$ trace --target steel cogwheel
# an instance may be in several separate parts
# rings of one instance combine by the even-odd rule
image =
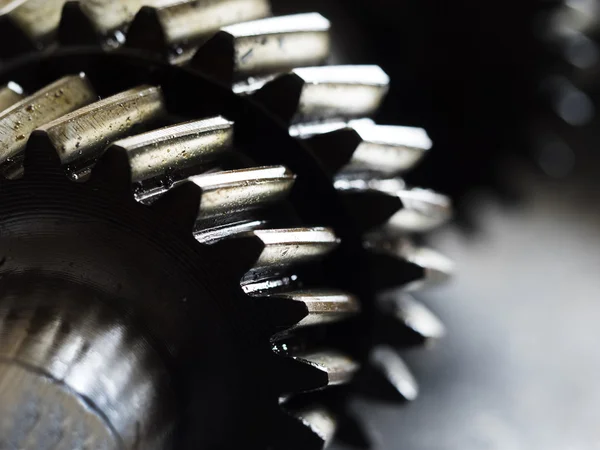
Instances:
[[[0,81],[0,168],[5,178],[0,187],[0,397],[0,448],[322,448],[338,437],[367,446],[367,437],[345,406],[350,391],[386,399],[414,400],[419,388],[397,351],[400,347],[432,341],[444,334],[443,325],[411,292],[449,276],[453,264],[434,251],[417,245],[418,235],[441,225],[451,217],[450,200],[431,191],[407,187],[398,175],[412,168],[432,145],[424,129],[376,124],[370,119],[387,93],[388,76],[376,66],[325,66],[329,53],[329,22],[318,13],[269,18],[269,4],[263,0],[129,1],[0,0],[0,30],[3,58],[39,52],[7,66]],[[54,52],[57,44],[87,48]]]

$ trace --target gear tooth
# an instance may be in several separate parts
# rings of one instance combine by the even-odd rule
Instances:
[[[23,96],[23,90],[18,84],[13,82],[9,82],[5,87],[0,88],[0,115],[2,115],[5,110],[22,100]]]
[[[316,352],[307,352],[292,354],[292,358],[296,361],[305,365],[314,371],[321,374],[321,378],[325,383],[316,388],[324,388],[332,386],[343,385],[349,383],[359,370],[359,364],[351,358],[334,350],[325,350]]]
[[[291,73],[279,76],[268,82],[252,95],[253,99],[264,106],[268,110],[287,124],[290,124],[298,111],[305,82],[295,74]]]
[[[131,24],[127,39],[127,45],[137,48],[159,53],[175,63],[187,62],[192,55],[195,48],[205,39],[218,31],[223,27],[238,22],[262,18],[270,14],[270,8],[267,0],[236,0],[232,1],[218,0],[210,3],[193,0],[186,0],[179,2],[154,8],[146,7],[142,8]]]
[[[66,0],[28,0],[20,1],[19,0],[6,3],[0,7],[0,41],[10,43],[2,47],[0,57],[10,57],[34,50],[38,50],[51,43],[55,35],[60,19],[61,10]]]
[[[323,450],[332,442],[336,432],[337,426],[337,420],[328,410],[318,404],[312,406],[290,410],[282,413],[282,417],[277,422],[275,450]]]
[[[252,233],[266,245],[248,277],[251,283],[262,277],[273,276],[293,266],[310,262],[322,258],[334,250],[340,243],[332,229],[316,227],[312,228],[273,229],[263,230],[257,230]]]
[[[85,76],[84,74],[64,77],[30,96],[23,99],[0,114],[0,165],[4,163],[10,165],[10,160],[18,159],[26,144],[28,138],[32,131],[60,117],[92,102],[96,99],[96,95]]]
[[[438,284],[448,280],[454,269],[454,264],[446,257],[430,249],[416,246],[407,238],[380,234],[369,236],[366,243],[371,264],[374,281],[381,289],[403,286],[405,290],[416,290],[431,284]]]
[[[156,120],[162,116],[165,110],[162,92],[160,88],[147,86],[140,86],[96,102],[72,112],[40,127],[48,133],[64,164],[75,164],[80,167],[90,164],[105,151],[106,143],[124,137],[131,132],[134,126],[144,125]]]
[[[294,123],[308,123],[339,119],[351,119],[371,116],[376,112],[388,91],[389,78],[380,67],[371,65],[355,66],[348,65],[344,66],[328,66],[297,68],[292,71],[304,81],[304,87],[301,94],[298,111],[294,118]]]
[[[353,175],[344,175],[337,178],[334,183],[337,190],[341,192],[348,203],[349,207],[360,223],[370,220],[370,226],[384,225],[390,232],[399,233],[425,232],[435,228],[448,221],[452,215],[451,201],[448,197],[431,191],[415,188],[409,189],[401,179],[397,178],[364,177]],[[365,211],[376,211],[372,219],[363,217]]]
[[[234,79],[235,61],[235,38],[229,33],[224,31],[220,31],[199,47],[190,61],[189,65],[192,69],[197,70],[214,79],[227,85],[231,85]]]
[[[128,155],[126,151],[118,147],[109,147],[98,160],[91,171],[90,183],[101,185],[106,188],[127,196],[131,196],[131,168]]]
[[[43,174],[58,173],[65,178],[60,159],[47,134],[43,131],[36,130],[30,136],[25,149],[23,163],[23,168],[26,176]]]
[[[287,16],[273,17],[230,25],[223,28],[219,34],[200,49],[199,65],[195,65],[204,72],[207,68],[212,75],[214,69],[210,66],[216,60],[218,65],[227,69],[225,81],[231,82],[234,74],[236,79],[252,76],[287,72],[298,66],[316,65],[324,63],[329,55],[330,47],[329,34],[330,22],[318,13],[310,13]],[[223,54],[226,61],[220,60]]]
[[[187,230],[192,233],[199,214],[202,191],[198,186],[190,182],[184,182],[169,190],[150,206],[156,213],[178,224],[181,229]]]
[[[217,259],[224,262],[224,269],[228,271],[233,280],[237,282],[247,273],[256,262],[264,250],[264,243],[254,235],[244,235],[246,236],[233,237],[225,239],[211,245],[210,249]]]
[[[400,395],[402,401],[413,401],[417,398],[419,391],[417,382],[399,354],[391,347],[381,345],[373,349],[369,357],[371,366],[379,376],[383,376],[393,391]],[[378,382],[373,380],[376,385],[372,386],[375,392],[385,397],[389,397],[385,386],[377,386]]]
[[[125,46],[132,48],[166,56],[169,48],[169,41],[159,16],[159,12],[157,8],[148,6],[143,6],[135,16],[131,23],[127,32]]]
[[[446,331],[444,325],[437,316],[422,303],[414,299],[410,294],[404,293],[391,293],[382,299],[382,307],[385,313],[394,320],[394,327],[390,331],[390,341],[394,341],[401,339],[400,345],[423,344],[430,344],[440,339],[444,336]],[[398,321],[404,329],[398,334],[397,325]]]
[[[123,31],[133,19],[135,15],[147,1],[143,0],[95,1],[70,1],[65,4],[59,29],[59,40],[62,45],[98,44],[103,43],[108,48],[120,46],[124,41]]]
[[[98,43],[98,37],[95,31],[94,24],[85,13],[82,8],[82,3],[79,1],[67,1],[64,6],[62,11],[61,20],[58,29],[58,40],[61,45],[70,46],[93,45]]]
[[[306,141],[315,151],[317,157],[322,158],[329,155],[337,147],[327,148],[327,140],[324,145],[320,145],[321,139],[332,133],[342,135],[351,131],[356,134],[356,138],[349,142],[352,146],[351,158],[343,166],[343,172],[362,172],[392,175],[405,172],[415,166],[432,146],[432,142],[424,129],[412,127],[385,125],[378,125],[369,119],[359,119],[346,122],[329,122],[314,124],[299,124],[291,127],[290,134]],[[338,146],[343,146],[344,141],[341,136]],[[342,170],[341,166],[336,167],[336,171]]]
[[[350,294],[335,290],[313,289],[311,290],[306,290],[287,292],[283,292],[270,295],[258,300],[262,302],[268,301],[273,311],[279,311],[278,316],[285,317],[286,309],[290,307],[290,303],[302,305],[301,310],[305,313],[294,322],[284,320],[273,322],[282,325],[288,328],[295,328],[318,325],[346,320],[360,312],[360,304],[357,298]]]
[[[206,119],[188,122],[151,131],[119,140],[111,144],[126,150],[130,157],[132,169],[133,182],[140,182],[159,177],[163,177],[168,173],[172,175],[179,173],[186,169],[211,162],[231,149],[233,144],[233,123],[221,117]]]
[[[361,138],[355,130],[348,128],[338,130],[327,133],[315,135],[307,139],[306,142],[313,151],[314,154],[329,173],[334,174],[350,163],[354,154],[361,144]]]
[[[296,177],[284,166],[273,166],[209,173],[191,177],[190,180],[204,190],[200,214],[200,224],[207,228],[225,220],[231,222],[233,217],[247,211],[263,208],[283,200],[290,193]]]

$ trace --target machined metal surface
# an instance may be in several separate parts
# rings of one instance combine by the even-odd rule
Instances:
[[[143,11],[134,19],[127,37],[134,46],[153,46],[158,35],[162,36],[164,49],[154,50],[168,50],[173,61],[181,63],[186,61],[193,55],[193,51],[203,39],[207,38],[225,26],[240,22],[259,19],[270,15],[270,6],[268,0],[184,0],[176,2],[169,1],[157,4],[152,10]]]
[[[340,242],[331,229],[323,228],[297,228],[293,229],[259,230],[253,232],[264,244],[265,246],[254,268],[280,268],[296,264],[305,263],[323,257],[336,248]]]
[[[327,385],[332,386],[345,384],[350,382],[359,369],[359,365],[352,359],[336,351],[320,351],[322,352],[305,353],[294,355],[294,359],[300,362],[307,364],[327,375]]]
[[[66,0],[6,0],[0,4],[0,19],[7,18],[21,29],[32,41],[36,45],[42,45],[52,38],[59,24],[63,5],[66,3]]]
[[[331,290],[302,290],[275,294],[273,297],[287,299],[305,303],[308,315],[293,327],[300,327],[318,325],[345,320],[359,313],[360,311],[360,303],[356,297],[347,293]]]
[[[329,21],[319,14],[313,13],[275,17],[231,25],[223,28],[222,32],[231,36],[235,50],[234,69],[238,77],[259,74],[282,72],[289,71],[295,67],[317,65],[324,63],[330,52],[329,31],[330,25]]]
[[[246,295],[236,307],[262,307],[270,333],[261,344],[278,362],[243,349],[246,367],[236,365],[237,357],[220,360],[220,350],[211,355],[210,376],[197,387],[210,390],[224,379],[234,381],[219,397],[245,397],[249,371],[266,376],[273,376],[268,396],[286,394],[302,408],[288,410],[319,439],[301,450],[320,449],[331,442],[343,407],[336,394],[319,390],[351,382],[363,362],[379,368],[406,398],[411,398],[408,370],[378,345],[370,361],[358,361],[340,352],[342,347],[354,356],[357,346],[383,344],[378,322],[385,313],[429,340],[440,336],[444,327],[419,303],[405,302],[361,308],[359,280],[345,280],[340,268],[372,260],[361,246],[360,232],[375,229],[380,234],[366,237],[365,249],[407,264],[387,265],[394,281],[410,263],[422,271],[422,278],[404,288],[413,289],[449,270],[450,263],[436,258],[398,235],[429,230],[447,220],[451,208],[440,195],[409,188],[391,176],[412,168],[432,145],[423,129],[377,125],[371,119],[387,93],[389,78],[378,66],[322,66],[330,56],[329,20],[316,13],[271,18],[267,0],[93,0],[67,4],[55,45],[93,44],[105,50],[121,45],[155,54],[174,64],[190,62],[188,75],[196,70],[241,94],[254,94],[254,98],[232,111],[239,98],[224,99],[223,110],[212,108],[221,88],[211,84],[200,99],[200,110],[243,119],[239,125],[219,116],[203,120],[177,110],[196,89],[176,90],[169,76],[162,86],[160,69],[139,81],[136,69],[130,74],[141,87],[115,93],[110,82],[98,87],[98,92],[115,94],[99,101],[90,87],[90,98],[62,111],[49,111],[21,134],[9,134],[18,119],[6,119],[6,146],[12,138],[24,141],[34,129],[44,130],[70,173],[84,191],[88,175],[94,192],[102,197],[116,188],[129,195],[129,175],[134,184],[131,214],[137,218],[137,207],[146,208],[162,222],[206,245],[194,249],[203,254],[215,276],[197,283],[195,287],[224,278],[229,285],[216,289],[220,309],[232,295]],[[78,397],[93,399],[101,414],[81,414],[82,428],[97,436],[115,434],[123,448],[160,448],[174,420],[163,394],[162,357],[156,357],[144,337],[124,314],[115,320],[90,320],[71,334],[97,336],[90,345],[95,357],[83,355],[79,376],[68,380],[69,394],[59,390],[46,396],[77,405]],[[332,178],[340,194],[345,191],[372,192],[395,199],[390,204],[399,207],[386,223],[378,210],[371,227],[341,222],[321,203],[347,200],[331,187]],[[294,138],[323,137],[329,133],[331,149],[349,157],[345,165],[321,165],[307,157]],[[279,151],[269,145],[278,128],[263,136],[251,134],[264,122],[248,115],[256,102],[290,128]],[[220,427],[237,427],[251,419],[225,403],[211,409],[199,423],[210,423],[209,434]],[[179,282],[149,292],[141,309],[164,306],[153,298],[179,288]],[[166,317],[175,307],[192,305],[185,291],[162,311]],[[22,323],[19,328],[38,337],[64,326],[53,323],[40,332]],[[37,380],[15,366],[9,371],[36,387]],[[372,210],[351,207],[347,219],[370,215]],[[250,310],[244,311],[241,329],[253,329]],[[36,153],[26,159],[25,184],[36,159]],[[46,337],[34,345],[63,351]],[[115,249],[117,262],[126,257],[128,244]],[[122,277],[139,276],[136,263],[126,269]],[[177,256],[188,247],[176,245],[165,249]],[[61,365],[53,359],[40,359],[39,367]],[[152,247],[163,239],[163,232],[151,233]],[[342,345],[336,330],[351,330]],[[135,384],[141,366],[149,379]],[[288,450],[295,445],[293,432],[282,448]],[[25,149],[25,142],[16,150],[6,151],[11,158]],[[69,307],[50,318],[73,314]],[[95,69],[93,80],[102,79],[102,69]],[[199,315],[198,329],[210,328]],[[9,388],[23,391],[21,384],[11,382]],[[168,263],[163,276],[174,275]],[[17,102],[12,90],[6,103]],[[348,320],[363,312],[367,319]],[[146,441],[131,441],[138,432]],[[318,192],[309,187],[321,179]],[[290,156],[287,146],[301,149]],[[208,340],[219,349],[221,339]],[[131,434],[133,422],[142,428]],[[159,332],[173,323],[166,319]],[[105,247],[112,251],[113,241],[107,241]],[[181,327],[182,334],[197,331]],[[23,403],[24,394],[11,403]],[[180,98],[166,97],[175,90]],[[262,398],[245,406],[262,404]],[[372,330],[362,329],[373,320]],[[0,114],[0,139],[4,120]],[[66,93],[54,90],[57,99]],[[209,84],[201,76],[198,85]],[[198,312],[191,306],[189,318]],[[380,203],[367,205],[379,210]]]
[[[89,19],[96,29],[99,34],[106,35],[122,28],[130,22],[141,7],[146,5],[150,6],[158,3],[162,0],[121,0],[117,2],[110,0],[81,0],[77,2],[81,10]]]
[[[389,78],[378,66],[331,66],[298,68],[293,71],[304,83],[301,94],[295,122],[340,118],[354,118],[370,116],[377,110],[388,90]]]
[[[3,284],[0,290],[0,392],[2,398],[0,405],[0,443],[3,448],[75,448],[96,449],[133,448],[137,443],[149,449],[164,448],[171,440],[176,416],[168,382],[167,370],[158,355],[132,323],[107,307],[94,291],[68,283],[53,282],[50,290],[39,278],[20,275],[21,279]]]
[[[341,171],[371,171],[379,173],[392,175],[404,172],[414,167],[431,147],[432,143],[427,134],[422,128],[385,125],[378,125],[368,118],[346,122],[330,122],[311,124],[298,124],[290,127],[290,134],[305,139],[330,133],[339,133],[343,131],[353,131],[357,138],[348,144],[354,146],[351,159]],[[317,150],[333,152],[337,149],[325,148]]]
[[[171,173],[213,160],[218,156],[231,149],[233,141],[233,123],[221,117],[188,122],[151,131],[116,141],[112,145],[126,150],[129,156],[132,172],[132,181],[137,182],[156,177],[164,176],[167,172]]]
[[[15,104],[8,109],[0,113],[0,162],[4,162],[22,152],[32,131],[48,123],[95,101],[97,97],[93,89],[84,74],[65,77],[57,81]]]
[[[23,90],[18,84],[10,82],[4,87],[0,88],[0,111],[3,111],[13,105],[17,103],[22,99],[23,95]]]
[[[38,128],[46,132],[59,154],[61,159],[64,164],[72,163],[76,161],[89,161],[99,156],[109,143],[126,135],[136,126],[140,126],[156,119],[164,113],[164,104],[161,90],[157,87],[141,86],[80,108]]]
[[[294,184],[295,176],[286,168],[282,166],[274,166],[209,173],[192,177],[189,180],[203,189],[200,209],[200,219],[205,219],[221,215],[231,215],[241,211],[270,205],[286,197]]]

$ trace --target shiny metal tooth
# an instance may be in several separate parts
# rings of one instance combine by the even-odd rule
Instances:
[[[25,147],[28,138],[32,131],[50,122],[97,100],[97,97],[85,74],[64,77],[30,96],[25,98],[0,114],[0,162],[4,162],[22,152]]]
[[[327,350],[325,351],[297,354],[292,356],[296,361],[304,363],[323,373],[327,376],[327,386],[335,386],[349,383],[360,368],[357,362],[343,354],[333,350]]]
[[[23,97],[23,89],[17,84],[13,82],[9,82],[5,87],[0,88],[0,113],[7,109],[11,106],[19,102]]]
[[[132,21],[136,14],[142,6],[151,6],[160,2],[157,0],[81,0],[76,2],[81,11],[99,35],[107,36],[121,30]]]
[[[194,236],[199,243],[212,244],[229,237],[245,233],[249,233],[257,229],[263,228],[267,222],[259,220],[252,221],[241,221],[233,224],[229,224],[212,228],[198,230],[194,232]]]
[[[332,230],[328,228],[301,228],[257,230],[252,233],[264,243],[265,247],[254,267],[255,269],[260,268],[279,268],[311,261],[323,257],[332,251],[338,246],[340,241]]]
[[[413,127],[382,125],[378,125],[368,120],[358,120],[349,122],[345,129],[353,131],[356,135],[356,141],[351,143],[355,148],[350,161],[341,171],[372,171],[384,174],[393,174],[406,171],[414,167],[417,163],[431,147],[432,143],[424,129]],[[331,148],[318,148],[317,151],[326,151],[333,152],[337,149]]]
[[[414,299],[409,293],[394,294],[391,298],[385,298],[383,307],[393,316],[405,326],[412,330],[426,341],[434,341],[440,339],[445,335],[446,331],[445,327],[438,317],[422,303]]]
[[[378,346],[372,350],[369,358],[371,366],[380,372],[390,383],[403,398],[409,401],[413,401],[418,397],[419,391],[418,384],[408,368],[402,359],[395,350],[387,346]]]
[[[402,232],[424,232],[429,231],[447,222],[452,217],[452,206],[451,201],[447,196],[428,190],[417,188],[407,188],[403,180],[399,178],[371,178],[363,179],[362,177],[342,176],[336,179],[334,183],[335,188],[341,192],[354,193],[378,193],[399,199],[401,204],[397,212],[390,217],[384,227],[391,231]]]
[[[110,143],[127,135],[133,127],[156,119],[162,115],[165,111],[163,95],[160,87],[140,86],[96,102],[66,115],[44,125],[39,128],[47,133],[52,143],[57,150],[63,163],[67,164],[79,161],[83,162],[90,161],[99,156]]]
[[[216,117],[207,119],[193,121],[166,127],[115,141],[111,146],[122,148],[126,150],[130,160],[133,182],[138,182],[157,177],[163,176],[168,172],[172,172],[210,161],[219,155],[231,149],[233,142],[233,123],[221,117]]]
[[[312,406],[300,409],[292,413],[296,418],[322,441],[321,449],[327,448],[333,441],[338,425],[337,420],[335,417],[329,410],[322,406],[318,405],[312,405]]]
[[[200,209],[200,219],[209,218],[221,215],[229,215],[233,213],[269,205],[285,198],[290,191],[295,181],[295,175],[282,165],[256,168],[235,170],[210,173],[190,177],[189,180],[199,186],[202,190],[202,195]]]
[[[133,21],[127,37],[127,41],[132,41],[134,46],[145,47],[145,35],[153,39],[157,32],[164,36],[163,46],[174,51],[174,57],[181,56],[185,59],[186,50],[202,39],[209,36],[225,26],[240,22],[254,20],[269,16],[271,12],[268,0],[194,0],[166,1],[158,1],[152,10],[142,10]],[[153,23],[148,23],[148,15],[151,11]],[[158,30],[152,28],[159,26]]]
[[[295,67],[317,65],[324,63],[330,53],[330,41],[329,36],[330,22],[321,15],[316,13],[292,15],[268,18],[231,25],[223,28],[220,32],[230,37],[234,50],[234,71],[237,77],[289,71]]]
[[[302,290],[300,291],[278,293],[268,297],[288,299],[300,302],[306,304],[308,315],[292,328],[317,325],[345,320],[359,313],[360,311],[360,304],[358,300],[355,296],[344,292],[332,290]]]
[[[373,235],[367,237],[365,244],[366,248],[375,253],[383,253],[391,256],[396,259],[406,261],[420,268],[423,272],[423,277],[404,286],[404,290],[416,290],[428,285],[436,285],[443,282],[448,281],[454,271],[454,264],[451,260],[439,253],[431,249],[414,245],[408,238],[396,236],[392,237],[383,235],[379,235],[375,237]]]
[[[31,41],[35,45],[40,46],[48,43],[55,33],[60,21],[61,12],[66,0],[2,0],[0,3],[0,23],[7,19],[20,29]]]
[[[304,122],[315,122],[334,119],[350,119],[371,116],[376,112],[388,91],[389,77],[379,66],[371,65],[341,65],[337,66],[308,67],[295,69],[291,72],[301,80],[302,86],[295,116],[291,119],[293,123]],[[270,83],[277,83],[277,78],[266,85],[262,88],[266,90]]]

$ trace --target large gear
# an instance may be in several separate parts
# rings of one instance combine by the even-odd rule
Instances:
[[[6,178],[0,190],[0,306],[3,341],[0,345],[0,447],[63,448],[320,448],[331,442],[339,423],[341,436],[363,441],[345,407],[348,390],[390,397],[386,385],[401,399],[413,400],[419,390],[396,347],[436,339],[444,333],[441,323],[408,292],[446,277],[453,267],[443,256],[414,244],[413,234],[429,231],[450,219],[449,200],[430,191],[408,188],[397,175],[413,167],[431,145],[423,129],[377,125],[370,120],[387,91],[388,77],[376,66],[323,66],[329,56],[329,22],[317,13],[270,18],[268,4],[262,0],[187,1],[140,8],[146,1],[101,1],[75,2],[30,0],[0,3],[0,25],[6,57],[63,45],[86,44],[102,47],[34,54],[8,65],[0,80],[0,168]],[[402,294],[389,289],[404,285]]]

